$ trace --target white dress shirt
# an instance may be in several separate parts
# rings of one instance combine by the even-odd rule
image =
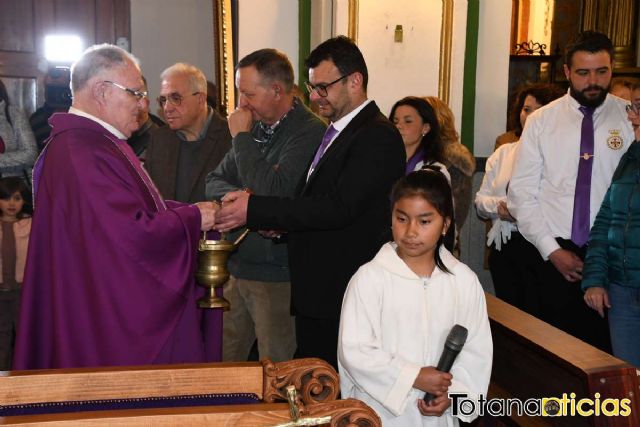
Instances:
[[[488,235],[489,239],[486,244],[489,246],[495,242],[496,249],[500,250],[501,244],[509,240],[512,231],[518,231],[516,223],[500,219],[498,212],[498,206],[500,202],[507,202],[507,188],[510,182],[518,146],[518,142],[503,144],[487,159],[485,170],[485,174],[479,191],[476,193],[475,202],[477,213],[483,218],[492,220],[492,229]]]
[[[367,105],[372,101],[368,99],[361,104],[349,113],[338,120],[329,124],[337,131],[334,135],[324,151],[323,155],[327,152],[335,140],[346,127],[355,116]],[[307,175],[307,181],[314,170],[309,168]]]
[[[78,109],[74,107],[70,107],[67,113],[73,114],[87,118],[99,124],[107,130],[118,138],[122,140],[127,140],[128,138],[121,132],[111,125],[95,116]]]
[[[568,94],[533,112],[528,118],[520,141],[508,194],[508,207],[513,216],[517,218],[519,230],[524,237],[536,246],[543,258],[547,259],[552,252],[560,248],[555,238],[570,239],[571,234],[575,188],[580,154],[581,126],[583,115],[579,110],[580,104]],[[608,94],[605,100],[594,112],[594,150],[590,199],[590,226],[592,226],[619,160],[634,140],[634,134],[625,109],[625,101]]]

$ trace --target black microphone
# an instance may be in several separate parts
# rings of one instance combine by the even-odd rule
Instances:
[[[468,333],[468,329],[460,325],[455,324],[449,333],[445,342],[443,351],[440,358],[436,370],[443,372],[449,372],[453,364],[455,359],[462,349],[466,341]],[[423,399],[427,404],[436,397],[428,392],[424,395]]]

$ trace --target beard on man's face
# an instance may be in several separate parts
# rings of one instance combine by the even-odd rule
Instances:
[[[607,94],[609,91],[610,85],[605,88],[601,86],[596,85],[592,85],[587,87],[581,91],[578,91],[570,81],[570,92],[571,96],[575,99],[582,105],[587,107],[596,108],[602,104],[606,98]],[[587,94],[587,92],[592,92],[594,93]]]

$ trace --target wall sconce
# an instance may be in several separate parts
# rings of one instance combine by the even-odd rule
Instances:
[[[403,41],[403,29],[402,25],[396,25],[394,35],[394,41],[397,43],[402,43]]]

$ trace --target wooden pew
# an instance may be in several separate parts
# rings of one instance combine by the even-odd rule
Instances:
[[[0,416],[0,425],[93,426],[111,425],[122,426],[176,425],[267,426],[291,421],[290,404],[277,402],[287,401],[287,386],[293,385],[299,394],[294,403],[302,417],[316,417],[333,416],[329,425],[336,426],[349,422],[359,422],[363,426],[380,427],[380,419],[367,405],[353,399],[335,400],[339,395],[338,375],[332,367],[320,359],[299,359],[280,363],[264,362],[225,363],[79,369],[19,371],[0,372],[0,406],[18,408],[29,406],[55,407],[81,401],[91,403],[146,402],[158,399],[181,399],[187,396],[253,394],[257,399],[255,403],[230,405],[150,408],[140,409],[116,409],[28,415]]]
[[[488,398],[517,398],[523,401],[529,398],[553,397],[562,398],[563,392],[569,397],[574,392],[576,401],[585,398],[594,399],[595,393],[599,393],[601,402],[607,398],[630,399],[631,414],[627,417],[583,416],[565,417],[532,417],[512,415],[510,420],[522,426],[640,426],[640,407],[638,373],[635,367],[579,340],[487,293],[487,303],[494,344],[494,358]]]

